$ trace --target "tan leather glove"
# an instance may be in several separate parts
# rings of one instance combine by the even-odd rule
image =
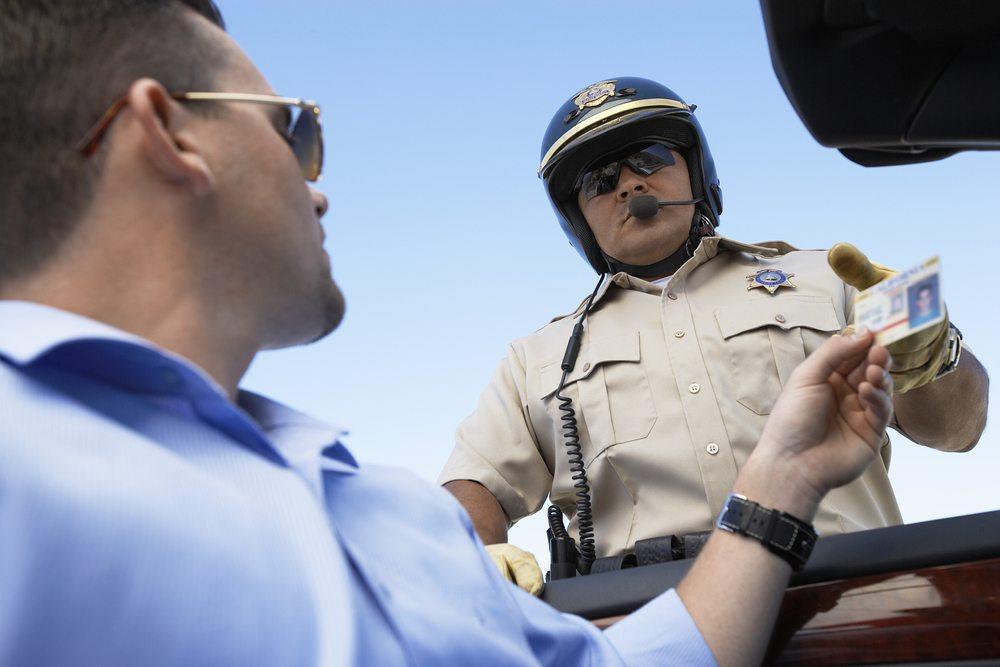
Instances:
[[[901,394],[932,382],[948,357],[948,345],[949,321],[946,314],[945,319],[938,325],[924,330],[891,344],[888,349],[892,356],[892,367],[890,371],[894,381],[895,393]],[[899,272],[871,261],[859,250],[849,243],[839,243],[828,251],[828,262],[836,274],[846,283],[862,291],[894,275]],[[853,330],[853,323],[847,328]]]
[[[503,576],[532,595],[539,595],[543,588],[543,578],[541,570],[533,555],[515,546],[505,543],[486,545],[486,550]]]

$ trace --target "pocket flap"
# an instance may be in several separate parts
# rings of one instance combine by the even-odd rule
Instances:
[[[569,374],[566,382],[567,386],[590,375],[602,364],[613,362],[640,362],[640,350],[639,331],[630,334],[589,341],[582,347],[574,368]],[[539,369],[539,398],[543,399],[554,393],[558,387],[562,374],[561,359]]]
[[[825,332],[838,331],[842,328],[831,298],[823,298],[806,300],[786,295],[782,298],[762,299],[743,305],[717,309],[715,315],[723,337],[727,339],[735,335],[766,326],[775,326],[785,330],[798,327],[803,327]]]

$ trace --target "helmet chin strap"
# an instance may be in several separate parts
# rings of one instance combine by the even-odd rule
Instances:
[[[601,251],[607,263],[611,274],[622,272],[640,278],[658,277],[672,275],[691,257],[703,237],[714,235],[714,229],[709,221],[696,207],[692,221],[687,241],[669,256],[654,263],[646,265],[633,265],[616,259]]]

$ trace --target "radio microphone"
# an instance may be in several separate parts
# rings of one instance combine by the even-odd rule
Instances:
[[[659,209],[659,203],[655,196],[651,195],[642,195],[633,198],[629,203],[628,209],[630,214],[634,217],[640,219],[647,219],[655,216]]]
[[[698,198],[690,200],[664,201],[658,201],[654,195],[639,195],[630,200],[628,208],[631,216],[640,219],[646,219],[654,217],[657,213],[660,207],[680,205],[690,205],[695,204],[703,200],[703,198]]]

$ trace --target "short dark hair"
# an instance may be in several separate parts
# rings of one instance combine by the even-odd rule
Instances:
[[[76,150],[77,143],[107,108],[124,95],[133,81],[148,75],[170,90],[211,90],[222,64],[222,50],[197,24],[196,13],[224,30],[222,16],[213,0],[3,0],[0,4],[0,283],[33,271],[54,255],[91,199],[102,161],[100,153],[87,160]]]

